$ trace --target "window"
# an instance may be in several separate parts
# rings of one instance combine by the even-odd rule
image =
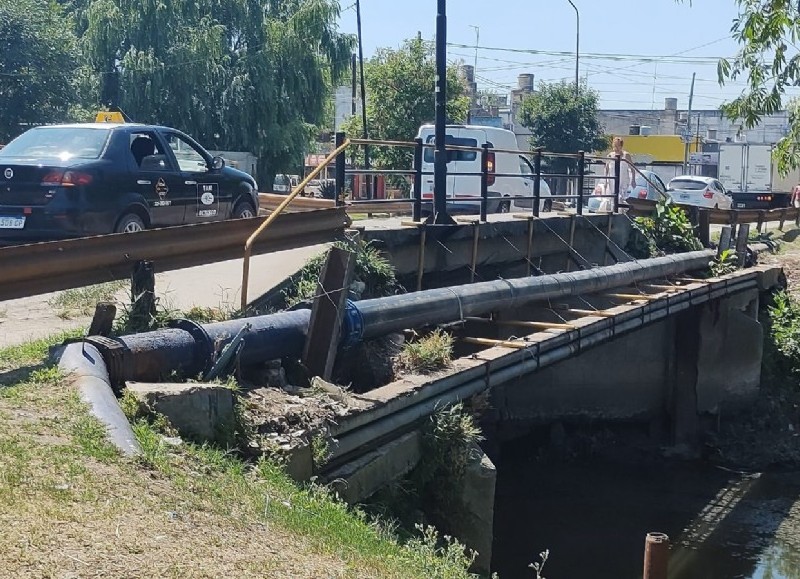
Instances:
[[[687,179],[673,179],[668,186],[672,189],[691,190],[702,190],[706,188],[706,183],[702,181]]]
[[[169,171],[171,167],[164,150],[153,132],[138,132],[130,134],[130,150],[137,165],[144,171]]]
[[[528,162],[525,158],[520,155],[519,158],[520,167],[520,171],[522,175],[532,175],[533,172],[530,167]]]
[[[0,157],[43,157],[58,158],[65,161],[73,158],[84,159],[98,159],[104,149],[110,133],[110,129],[75,127],[43,127],[30,130],[13,140],[0,151]]]
[[[447,162],[458,161],[473,161],[477,159],[477,151],[447,150]],[[478,143],[476,139],[463,138],[459,138],[447,133],[445,141],[445,145],[449,145],[465,147],[477,147]],[[424,151],[424,161],[430,164],[434,162],[434,147],[426,147]],[[432,135],[427,138],[426,143],[433,145],[435,144],[435,136]]]
[[[192,144],[180,136],[174,133],[167,133],[165,137],[176,158],[181,171],[192,172],[207,172],[209,169],[205,156]]]

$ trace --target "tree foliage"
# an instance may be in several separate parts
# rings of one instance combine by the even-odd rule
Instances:
[[[78,46],[71,22],[58,4],[40,0],[0,0],[0,143],[6,142],[21,132],[26,124],[37,124],[61,120],[68,116],[69,109],[75,102],[75,62],[78,56]]]
[[[608,144],[603,128],[598,121],[598,93],[581,84],[577,96],[574,83],[561,82],[557,83],[540,83],[538,90],[524,99],[520,108],[521,123],[532,131],[530,143],[532,147],[542,147],[549,152],[572,153],[582,150],[589,152],[604,149]]]
[[[576,95],[574,83],[561,82],[557,83],[540,83],[538,90],[525,98],[521,104],[519,114],[521,123],[530,129],[532,134],[530,142],[532,148],[542,147],[549,152],[574,154],[580,150],[588,152],[605,149],[609,144],[598,118],[598,93],[581,84]],[[575,171],[576,163],[572,158],[546,157],[544,161],[548,171],[560,174]],[[566,183],[565,179],[556,179],[554,183],[556,190],[559,194]]]
[[[331,83],[343,73],[349,61],[352,38],[338,31],[339,2],[332,0],[91,0],[84,11],[87,27],[84,39],[88,57],[102,76],[103,100],[116,102],[137,121],[166,124],[186,131],[210,148],[248,150],[260,157],[260,172],[268,175],[301,163],[315,125],[323,120]]]
[[[731,32],[740,45],[740,50],[734,58],[721,60],[718,67],[719,80],[721,84],[743,78],[748,85],[739,97],[723,106],[723,112],[733,120],[740,120],[745,127],[751,128],[757,125],[765,115],[777,113],[788,105],[790,126],[788,134],[779,142],[776,148],[779,169],[783,174],[800,165],[800,110],[795,102],[786,103],[786,89],[800,84],[800,50],[796,47],[800,37],[800,14],[797,1],[781,0],[736,0],[739,7],[739,16],[734,19]]]
[[[419,37],[406,41],[400,49],[379,49],[374,57],[365,63],[366,107],[369,135],[370,139],[409,141],[415,137],[420,126],[435,120],[435,81],[436,77],[435,52],[432,44]],[[448,122],[461,123],[466,121],[469,105],[464,82],[457,66],[450,65],[447,74],[447,110]],[[409,148],[371,148],[376,166],[391,169],[407,169],[411,168],[413,153]],[[362,137],[361,117],[357,115],[346,122],[345,131],[352,137]]]

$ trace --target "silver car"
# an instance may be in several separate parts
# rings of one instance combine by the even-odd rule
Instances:
[[[675,203],[690,205],[707,208],[723,209],[727,210],[732,208],[732,199],[727,193],[721,182],[716,179],[709,177],[690,175],[674,177],[668,184],[667,193]]]

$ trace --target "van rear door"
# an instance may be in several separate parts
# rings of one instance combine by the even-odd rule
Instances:
[[[480,197],[481,185],[481,154],[477,151],[467,151],[459,150],[451,152],[451,156],[455,159],[455,166],[452,177],[448,176],[448,194],[457,197]],[[451,144],[456,146],[477,148],[482,146],[486,141],[486,132],[480,129],[468,128],[454,129],[455,134]]]

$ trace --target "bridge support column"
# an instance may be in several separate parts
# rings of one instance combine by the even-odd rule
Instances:
[[[674,339],[674,359],[671,404],[672,423],[673,427],[672,437],[674,446],[688,450],[695,448],[698,440],[697,393],[698,379],[698,368],[700,345],[701,308],[692,308],[676,316]]]

